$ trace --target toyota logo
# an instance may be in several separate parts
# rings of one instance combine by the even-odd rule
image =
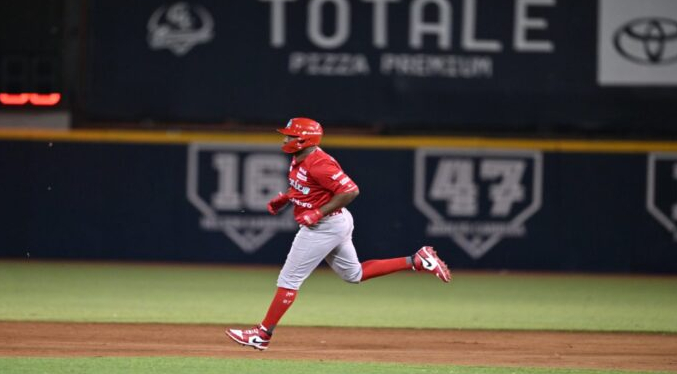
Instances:
[[[624,57],[629,60],[639,64],[656,65],[669,64],[677,61],[677,21],[670,19],[669,18],[641,18],[630,21],[619,28],[614,35],[614,45],[617,51]]]

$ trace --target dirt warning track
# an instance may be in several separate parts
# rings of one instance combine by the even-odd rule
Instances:
[[[263,352],[237,345],[225,336],[223,325],[137,324],[0,322],[0,356],[80,357],[103,356],[190,356],[224,358],[288,359],[464,365],[547,367],[677,371],[677,334],[666,334],[547,332],[391,329],[351,328],[278,327],[268,350]]]

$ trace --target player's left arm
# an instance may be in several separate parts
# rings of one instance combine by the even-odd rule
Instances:
[[[300,224],[309,225],[314,225],[323,217],[350,204],[359,194],[359,189],[352,179],[343,172],[338,163],[333,160],[331,161],[324,161],[314,167],[315,171],[313,176],[316,181],[325,188],[333,193],[332,198],[325,204],[314,210],[306,212],[295,218]]]
[[[330,201],[323,205],[319,209],[323,216],[333,212],[346,206],[352,202],[359,194],[359,188],[349,192],[340,193],[333,196]]]
[[[299,224],[304,225],[311,226],[317,223],[320,219],[328,214],[333,212],[346,206],[356,198],[359,193],[359,189],[356,188],[350,192],[346,192],[335,194],[330,200],[330,201],[318,208],[313,210],[307,211],[294,218]]]

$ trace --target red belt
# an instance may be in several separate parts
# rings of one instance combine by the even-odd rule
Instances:
[[[343,209],[339,209],[339,210],[333,212],[327,215],[328,217],[338,215],[343,213]]]

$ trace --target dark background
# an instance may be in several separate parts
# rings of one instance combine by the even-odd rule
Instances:
[[[501,41],[502,52],[472,52],[461,46],[464,4],[461,0],[447,0],[452,9],[451,50],[440,50],[436,37],[426,36],[421,50],[408,45],[410,0],[388,5],[388,46],[380,49],[372,44],[372,6],[367,2],[346,0],[350,7],[350,37],[337,48],[323,49],[313,44],[306,34],[309,2],[285,2],[286,42],[282,48],[270,44],[270,2],[241,0],[229,1],[206,0],[188,3],[194,11],[198,5],[208,10],[214,21],[213,40],[193,47],[187,54],[178,57],[167,49],[153,50],[148,45],[148,21],[156,10],[176,3],[147,0],[121,5],[113,0],[29,0],[0,4],[4,20],[0,26],[0,92],[61,92],[64,96],[60,106],[72,112],[74,127],[189,128],[252,130],[271,127],[299,114],[321,120],[323,124],[339,129],[384,134],[480,134],[490,136],[551,136],[647,138],[676,138],[677,92],[674,86],[601,86],[597,84],[597,1],[579,0],[557,1],[555,6],[531,6],[527,16],[548,21],[547,29],[528,31],[529,40],[547,40],[554,44],[553,53],[521,52],[513,47],[514,0],[477,0],[476,38]],[[493,77],[475,79],[379,75],[379,57],[385,53],[442,55],[491,58]],[[360,54],[368,59],[372,75],[351,77],[296,74],[288,72],[289,54],[295,51],[311,53]],[[327,5],[323,14],[324,33],[330,34],[335,27],[333,6]],[[427,6],[424,19],[431,21],[437,17],[433,7]],[[201,25],[200,18],[192,11],[195,28]]]
[[[5,142],[0,142],[0,160],[24,160],[19,162],[0,162],[4,183],[0,184],[0,226],[12,229],[0,230],[0,255],[12,257],[50,258],[121,259],[278,264],[283,262],[295,232],[278,233],[254,254],[246,254],[221,232],[201,230],[199,223],[202,214],[186,199],[186,147],[182,145],[147,145],[57,142],[50,146],[44,142]],[[349,207],[355,219],[354,243],[362,260],[408,255],[424,244],[434,245],[443,255],[452,258],[455,268],[647,272],[677,272],[677,253],[672,236],[646,211],[646,154],[544,153],[543,200],[541,208],[525,222],[526,236],[503,238],[480,259],[473,259],[448,237],[432,237],[426,234],[427,218],[413,206],[414,152],[410,150],[379,150],[326,148],[361,187],[361,196]],[[669,179],[662,184],[674,190],[675,182]],[[214,183],[205,175],[199,183],[208,185]],[[244,216],[262,212],[243,211]],[[201,161],[208,169],[209,159]],[[659,202],[661,209],[670,206]]]
[[[597,82],[598,0],[559,0],[553,7],[535,6],[528,17],[547,19],[548,29],[529,32],[529,40],[550,40],[555,46],[553,53],[519,52],[513,46],[514,0],[477,0],[476,38],[498,40],[503,44],[502,52],[471,52],[462,47],[463,0],[447,0],[452,9],[451,50],[438,49],[435,37],[426,37],[420,50],[408,45],[410,0],[393,3],[388,7],[388,47],[380,48],[372,44],[371,6],[365,1],[350,0],[350,37],[338,48],[319,48],[306,36],[307,5],[315,0],[286,2],[286,44],[279,48],[270,45],[270,2],[249,0],[187,2],[196,28],[205,22],[196,17],[197,6],[208,10],[214,22],[213,39],[179,56],[166,49],[154,50],[149,47],[148,21],[159,8],[177,3],[143,0],[123,4],[110,0],[28,0],[0,2],[0,93],[62,93],[62,101],[53,108],[0,105],[0,127],[14,123],[17,114],[30,118],[60,112],[69,114],[71,130],[153,130],[161,138],[163,133],[201,131],[220,133],[271,132],[292,117],[305,116],[320,120],[328,136],[369,134],[388,138],[395,135],[458,136],[498,138],[586,139],[589,151],[573,152],[543,151],[543,200],[541,208],[525,222],[525,237],[501,239],[485,256],[474,260],[450,239],[426,235],[427,218],[413,205],[414,149],[327,147],[362,188],[361,197],[350,206],[356,221],[355,242],[363,259],[407,255],[423,244],[432,244],[451,257],[458,268],[652,272],[677,272],[675,239],[647,210],[647,159],[652,151],[677,150],[677,88],[673,86],[600,86]],[[0,135],[0,257],[119,259],[277,263],[284,261],[293,232],[279,233],[254,254],[245,254],[221,232],[208,232],[200,229],[201,214],[186,199],[186,156],[189,145],[63,141],[50,143],[44,135],[31,142],[30,126],[24,136]],[[380,74],[378,62],[384,53],[487,58],[493,63],[492,77],[472,79]],[[328,76],[291,73],[287,66],[292,52],[359,55],[367,59],[372,71],[368,76]],[[656,164],[656,204],[668,216],[676,200],[673,157]],[[664,141],[639,151],[605,153],[595,150],[594,142],[608,139]],[[322,17],[327,34],[336,27],[330,6]],[[436,17],[428,7],[426,20]]]

